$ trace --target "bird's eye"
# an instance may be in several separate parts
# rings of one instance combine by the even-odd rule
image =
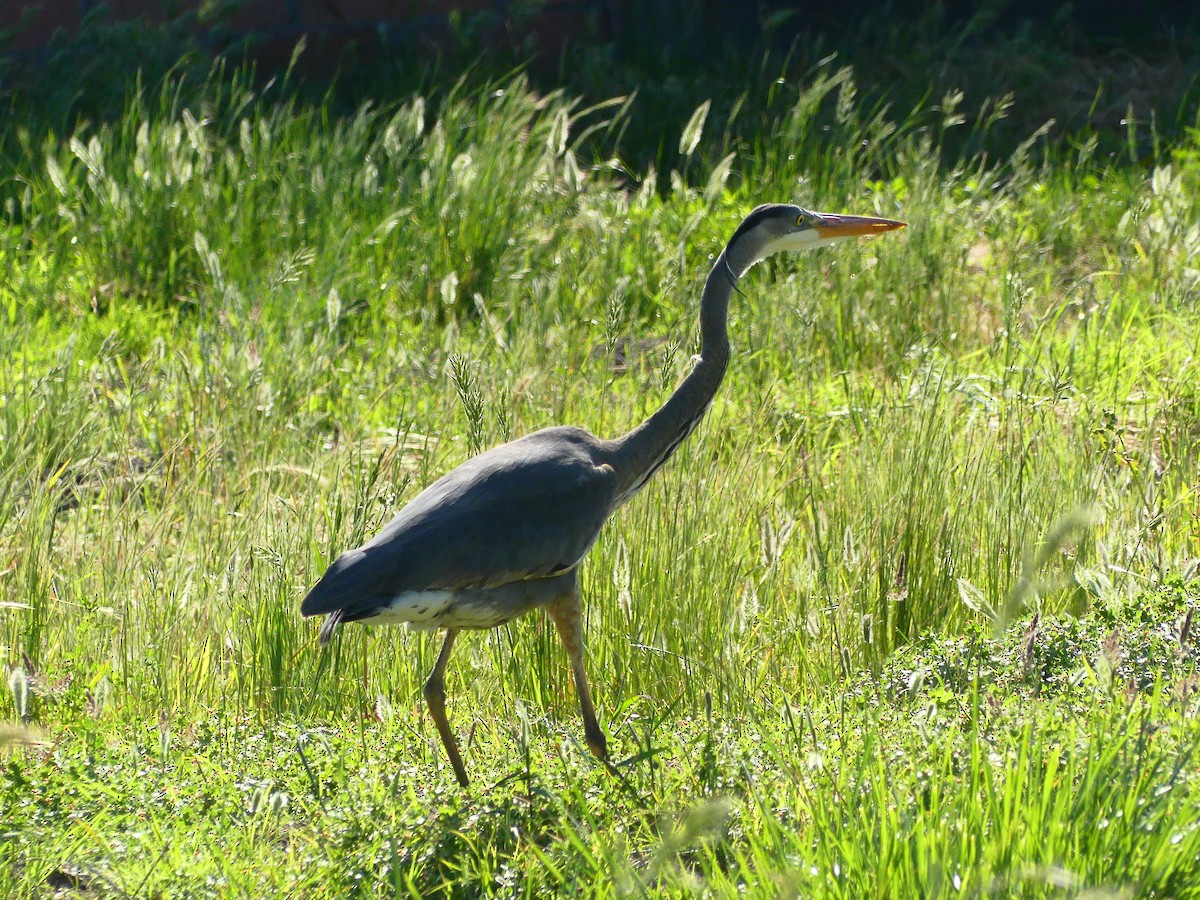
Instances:
[[[797,217],[796,222],[797,227],[807,227],[811,224],[810,217],[806,214],[802,213]]]

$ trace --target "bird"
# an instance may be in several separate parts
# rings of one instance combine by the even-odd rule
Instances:
[[[459,631],[492,629],[534,609],[545,608],[567,653],[581,710],[586,745],[599,760],[608,762],[607,738],[597,719],[586,671],[578,570],[610,516],[641,490],[699,425],[724,377],[732,351],[727,331],[728,305],[741,277],[755,264],[779,252],[812,249],[856,237],[878,235],[904,227],[906,223],[878,217],[814,212],[796,205],[775,203],[757,206],[738,226],[713,265],[702,292],[699,309],[700,355],[693,368],[658,410],[623,436],[604,440],[574,425],[549,427],[515,439],[468,459],[424,489],[369,541],[338,556],[300,603],[302,617],[325,615],[317,640],[324,647],[341,625],[349,623],[403,623],[416,630],[446,630],[440,652],[423,689],[424,699],[459,784],[466,789],[470,781],[445,709],[444,673]]]

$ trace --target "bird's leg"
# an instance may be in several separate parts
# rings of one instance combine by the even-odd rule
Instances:
[[[548,614],[554,623],[568,654],[582,711],[586,743],[593,754],[602,761],[608,759],[606,738],[598,723],[587,679],[584,662],[583,626],[579,593],[575,589],[547,605]]]
[[[456,743],[445,709],[444,672],[458,629],[450,628],[447,632],[445,640],[434,667],[423,689],[423,695],[459,784],[464,788],[469,785],[469,780]]]

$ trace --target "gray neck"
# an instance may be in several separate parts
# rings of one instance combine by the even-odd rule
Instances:
[[[613,465],[619,480],[616,505],[622,504],[639,491],[654,474],[673,454],[700,422],[723,379],[730,355],[727,327],[728,302],[737,280],[757,259],[731,243],[718,258],[705,284],[700,305],[701,352],[699,362],[661,407],[643,423],[614,442]]]

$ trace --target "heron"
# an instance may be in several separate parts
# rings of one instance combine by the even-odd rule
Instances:
[[[610,516],[639,492],[696,429],[723,380],[731,354],[727,330],[728,304],[740,278],[755,264],[779,252],[811,249],[856,237],[883,234],[906,224],[880,217],[821,213],[790,204],[763,204],[743,220],[717,258],[703,288],[699,312],[701,346],[698,361],[662,406],[634,429],[616,439],[601,439],[581,427],[563,426],[544,428],[472,457],[419,493],[370,541],[337,557],[300,603],[304,617],[326,615],[317,639],[323,647],[346,622],[401,623],[418,630],[446,629],[441,649],[423,690],[424,699],[459,784],[468,787],[468,776],[446,711],[445,670],[459,631],[491,629],[540,607],[545,609],[566,651],[581,709],[586,745],[598,759],[608,762],[607,738],[597,719],[585,667],[584,629],[577,571]]]

